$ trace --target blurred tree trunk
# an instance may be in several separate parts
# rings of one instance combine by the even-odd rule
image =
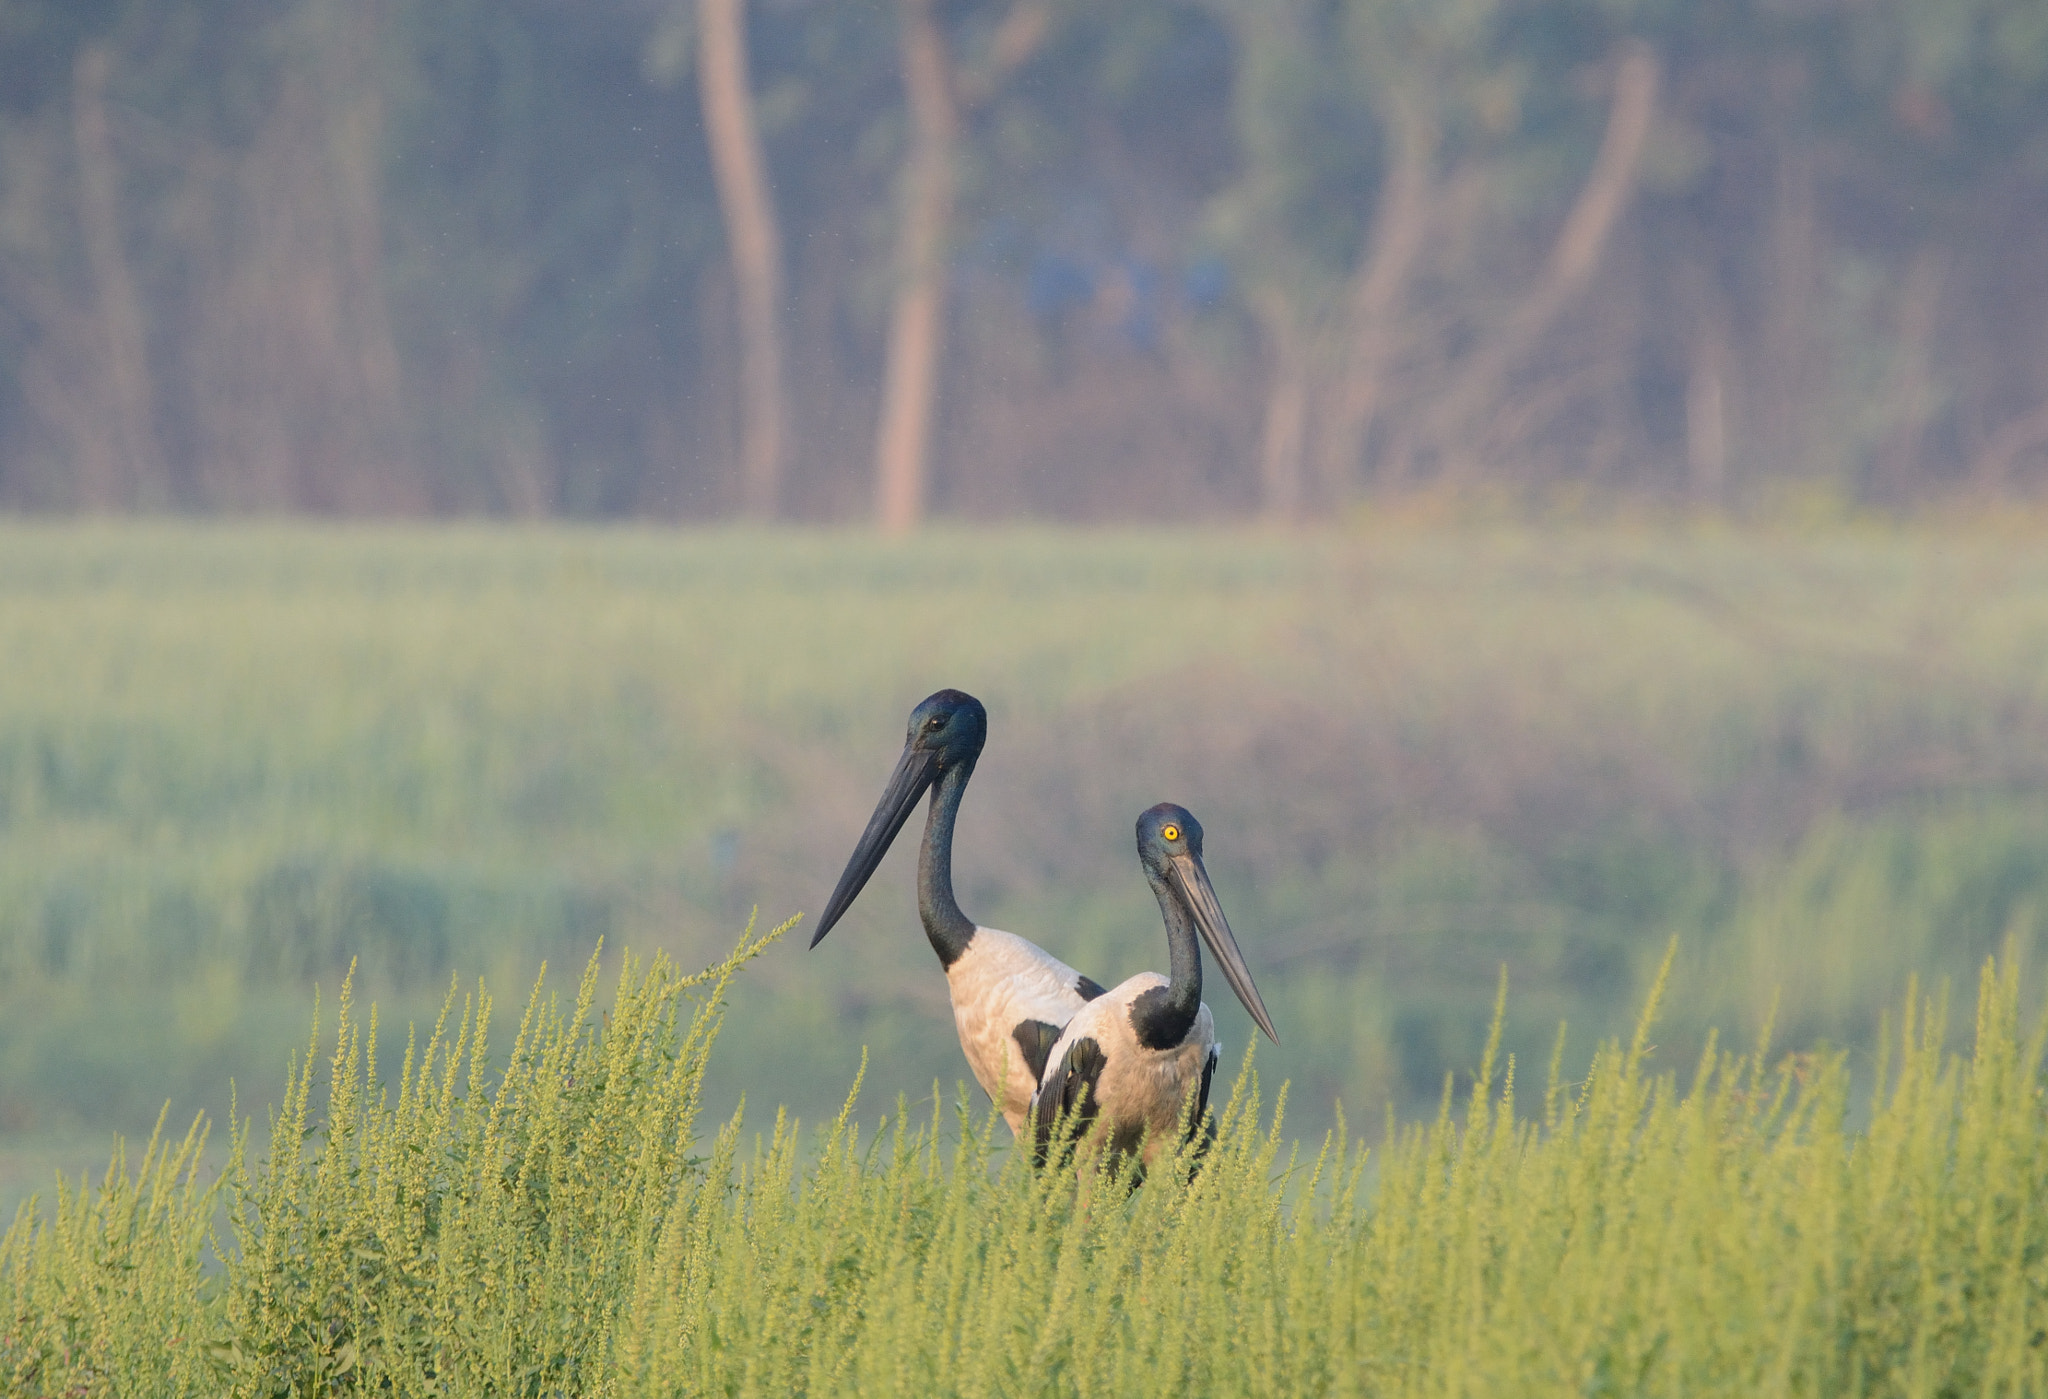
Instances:
[[[921,524],[927,505],[930,448],[946,317],[944,256],[955,202],[959,114],[952,90],[944,37],[934,13],[934,0],[899,0],[903,75],[912,121],[907,194],[896,258],[897,291],[888,336],[876,456],[878,522],[885,533],[901,534]]]
[[[203,485],[215,503],[241,509],[357,514],[419,514],[432,507],[432,493],[408,447],[401,369],[385,280],[383,178],[384,101],[377,64],[382,6],[365,0],[311,0],[287,21],[275,99],[216,214],[193,354],[195,436]]]
[[[1273,522],[1288,523],[1300,518],[1303,506],[1303,468],[1306,451],[1310,395],[1309,368],[1301,342],[1303,332],[1288,308],[1277,304],[1283,299],[1276,295],[1268,297],[1260,319],[1266,328],[1272,366],[1260,436],[1259,480],[1261,513]]]
[[[1809,406],[1816,401],[1827,362],[1816,329],[1824,253],[1816,187],[1815,157],[1801,136],[1787,132],[1779,151],[1763,278],[1764,311],[1754,339],[1756,362],[1751,395],[1760,464],[1767,474],[1790,476],[1806,464],[1808,436],[1806,422]]]
[[[1728,502],[1729,338],[1725,317],[1716,303],[1699,313],[1692,341],[1685,400],[1685,438],[1689,494],[1695,504],[1717,510]]]
[[[928,505],[931,451],[943,361],[947,311],[946,260],[957,193],[957,160],[963,113],[993,100],[1006,78],[1038,49],[1050,27],[1051,12],[1044,0],[1017,0],[994,33],[985,62],[965,74],[955,75],[933,0],[898,0],[903,81],[912,120],[904,212],[899,227],[895,264],[896,294],[888,335],[876,453],[876,515],[886,534],[906,533],[922,523]]]
[[[1478,471],[1480,455],[1512,447],[1514,443],[1490,441],[1489,424],[1500,419],[1500,398],[1511,376],[1526,360],[1563,310],[1588,287],[1612,232],[1633,195],[1639,165],[1655,115],[1660,66],[1653,52],[1642,41],[1628,40],[1620,48],[1607,127],[1593,165],[1553,245],[1542,277],[1473,355],[1436,411],[1436,438],[1452,484],[1468,483]]]
[[[332,114],[331,157],[340,240],[340,327],[344,357],[352,363],[351,407],[360,417],[355,433],[342,433],[337,471],[354,476],[345,456],[356,455],[368,488],[358,496],[342,487],[333,493],[352,512],[416,514],[428,509],[431,494],[408,448],[399,351],[386,286],[383,189],[386,108],[378,60],[384,5],[380,0],[351,0],[324,15],[339,42],[322,43],[316,63],[329,74],[321,102]],[[342,64],[328,61],[336,48],[347,53]]]
[[[1900,289],[1896,338],[1892,348],[1893,364],[1885,402],[1895,419],[1878,453],[1875,485],[1894,504],[1902,504],[1912,496],[1928,425],[1940,405],[1940,386],[1934,368],[1933,344],[1948,261],[1941,249],[1923,249],[1912,261]]]
[[[1317,456],[1322,488],[1333,504],[1349,496],[1383,393],[1384,379],[1397,345],[1404,298],[1431,223],[1434,161],[1439,142],[1436,126],[1418,104],[1396,99],[1391,110],[1393,165],[1374,213],[1367,253],[1352,277],[1341,367]]]
[[[778,514],[790,419],[785,383],[781,315],[783,296],[781,240],[751,98],[743,0],[699,0],[699,87],[714,172],[736,289],[742,356],[742,503],[746,515],[767,520]]]
[[[103,383],[106,416],[97,446],[88,446],[77,463],[78,505],[90,510],[121,510],[151,500],[161,503],[169,497],[155,425],[155,396],[148,358],[144,316],[123,243],[120,204],[121,173],[109,130],[105,95],[112,60],[104,46],[89,45],[80,50],[74,67],[73,130],[78,166],[80,220],[97,326],[95,364],[80,367]]]

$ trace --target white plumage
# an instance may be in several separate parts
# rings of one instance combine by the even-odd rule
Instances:
[[[1175,1140],[1183,1107],[1191,1093],[1196,1098],[1189,1128],[1202,1128],[1214,1071],[1221,1051],[1208,1006],[1200,1005],[1188,1034],[1180,1043],[1161,1051],[1143,1047],[1131,1017],[1133,1005],[1143,993],[1168,987],[1168,977],[1146,971],[1128,979],[1077,1011],[1051,1052],[1037,1098],[1040,1109],[1056,1115],[1063,1106],[1086,1114],[1085,1091],[1106,1120],[1105,1144],[1113,1151],[1132,1152],[1143,1146],[1143,1162],[1149,1166],[1159,1149]],[[1074,1052],[1086,1041],[1101,1058],[1090,1079],[1090,1054]]]
[[[1090,1003],[1078,988],[1086,981],[1073,969],[1025,939],[1000,930],[977,926],[967,948],[946,971],[959,1042],[978,1083],[999,1106],[1013,1132],[1021,1132],[1044,1059],[1031,1064],[1015,1031],[1019,1025],[1046,1025],[1057,1031]],[[1035,1048],[1043,1051],[1042,1037]]]

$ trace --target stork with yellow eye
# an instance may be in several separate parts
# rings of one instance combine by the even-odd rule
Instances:
[[[1142,1152],[1145,1165],[1171,1142],[1185,1115],[1187,1132],[1215,1131],[1206,1109],[1220,1049],[1211,1012],[1202,1001],[1203,974],[1199,941],[1206,943],[1232,989],[1262,1031],[1277,1044],[1277,1034],[1214,892],[1202,858],[1203,828],[1185,808],[1163,802],[1139,816],[1136,832],[1139,858],[1162,911],[1169,948],[1169,976],[1147,972],[1131,977],[1078,1010],[1053,1048],[1032,1104],[1037,1155],[1041,1164],[1049,1157],[1055,1131],[1080,1132],[1114,1153]]]

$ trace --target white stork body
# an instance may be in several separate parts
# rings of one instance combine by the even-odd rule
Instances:
[[[977,1081],[1001,1109],[1013,1132],[1020,1132],[1055,1034],[1090,1002],[1083,986],[1100,994],[1095,984],[1026,939],[1000,930],[977,926],[961,955],[945,970],[960,1044]]]
[[[1212,1015],[1205,1003],[1200,1005],[1190,1029],[1180,1042],[1162,1050],[1145,1047],[1132,1017],[1134,1003],[1146,992],[1168,988],[1168,979],[1151,971],[1131,977],[1078,1010],[1048,1057],[1036,1104],[1042,1114],[1055,1115],[1063,1109],[1089,1114],[1089,1104],[1109,1124],[1106,1134],[1109,1150],[1126,1153],[1141,1149],[1147,1166],[1160,1149],[1177,1138],[1184,1106],[1192,1094],[1195,1105],[1186,1127],[1192,1132],[1204,1123],[1214,1070],[1221,1054]]]
[[[1142,814],[1137,824],[1138,852],[1163,914],[1170,956],[1171,976],[1148,972],[1129,978],[1077,1011],[1052,1049],[1032,1103],[1038,1161],[1048,1160],[1055,1131],[1089,1132],[1091,1146],[1119,1155],[1140,1150],[1146,1166],[1182,1130],[1215,1132],[1207,1117],[1210,1088],[1220,1051],[1211,1011],[1200,999],[1203,981],[1200,943],[1206,942],[1228,981],[1261,1029],[1278,1040],[1202,865],[1202,828],[1184,808],[1163,803]]]

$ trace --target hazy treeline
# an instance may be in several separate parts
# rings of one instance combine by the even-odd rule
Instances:
[[[441,0],[0,0],[0,504],[15,508],[867,518],[1300,514],[1410,491],[1626,495],[1754,510],[1819,499],[1889,503],[2038,490],[2048,461],[2048,13],[2022,0],[1259,0]]]

